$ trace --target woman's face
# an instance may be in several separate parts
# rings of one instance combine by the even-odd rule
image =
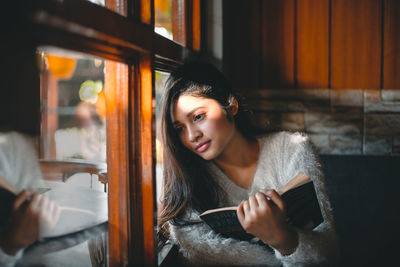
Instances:
[[[222,154],[227,146],[230,142],[236,130],[234,123],[228,119],[226,114],[218,102],[214,99],[194,96],[190,95],[181,95],[176,102],[174,108],[174,112],[172,120],[175,128],[179,135],[184,146],[206,160],[213,160]]]

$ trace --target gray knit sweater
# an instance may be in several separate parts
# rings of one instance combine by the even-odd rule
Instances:
[[[314,229],[296,229],[299,235],[299,245],[291,255],[283,256],[276,249],[272,252],[262,246],[243,241],[222,237],[214,232],[205,223],[182,227],[170,225],[171,239],[179,246],[183,260],[192,265],[233,265],[248,266],[252,265],[263,266],[303,266],[333,263],[338,254],[338,244],[333,222],[331,208],[324,183],[321,167],[308,139],[305,135],[298,133],[281,132],[260,137],[258,141],[260,146],[260,154],[252,184],[248,189],[241,188],[230,180],[216,165],[210,162],[209,166],[225,194],[220,206],[231,206],[240,204],[241,200],[247,199],[261,189],[278,189],[300,172],[308,174],[314,182],[322,211],[324,222]],[[189,216],[193,219],[198,219],[198,214],[192,211]]]

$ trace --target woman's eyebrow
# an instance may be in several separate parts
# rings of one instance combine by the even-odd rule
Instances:
[[[188,113],[187,114],[186,116],[187,118],[191,117],[193,113],[197,110],[201,108],[204,108],[204,106],[200,106],[198,107],[197,107],[193,109]],[[173,122],[173,126],[175,127],[176,125],[180,124],[180,122],[176,120],[176,121]]]
[[[187,117],[191,117],[192,114],[197,110],[201,108],[204,108],[204,106],[200,106],[198,107],[197,107],[191,110],[186,116]]]

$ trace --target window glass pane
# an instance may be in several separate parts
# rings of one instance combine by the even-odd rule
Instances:
[[[89,55],[60,49],[52,47],[38,47],[37,52],[37,58],[40,74],[40,86],[41,110],[40,163],[44,178],[43,184],[47,191],[42,194],[57,203],[61,210],[59,219],[54,227],[48,227],[43,230],[44,239],[34,245],[30,254],[22,259],[30,264],[45,264],[45,266],[57,266],[66,262],[72,266],[97,266],[106,263],[108,258],[107,246],[108,242],[107,225],[108,218],[107,197],[107,171],[106,140],[105,101],[105,60]]]
[[[105,0],[87,0],[90,2],[101,6],[105,6]]]
[[[162,186],[163,168],[163,154],[161,142],[161,120],[160,115],[161,101],[161,97],[164,89],[165,83],[169,76],[169,73],[157,71],[155,71],[155,96],[156,108],[155,112],[156,124],[156,169],[155,173],[156,177],[156,196],[157,212],[160,213],[161,203]],[[163,236],[157,234],[157,228],[155,225],[155,234],[157,238],[158,263],[160,266],[165,259],[169,249],[165,242],[167,242]]]
[[[154,4],[155,20],[155,32],[171,40],[173,40],[172,28],[171,9],[171,0],[155,0]]]
[[[155,0],[154,4],[155,16],[155,32],[171,40],[173,40],[185,46],[185,0]]]
[[[155,92],[156,102],[156,158],[156,179],[157,201],[157,205],[159,205],[160,198],[162,187],[162,162],[163,164],[162,156],[163,152],[162,151],[161,140],[160,117],[160,106],[161,96],[164,89],[165,83],[168,77],[169,77],[169,73],[162,72],[156,71],[155,74],[155,86],[156,94]]]
[[[81,54],[48,48],[40,51],[42,64],[41,73],[42,134],[41,151],[42,158],[63,160],[70,159],[75,159],[91,161],[102,163],[106,163],[106,137],[104,77],[104,59]]]
[[[125,17],[127,17],[127,0],[86,0],[92,3],[96,4],[100,6],[105,7]]]

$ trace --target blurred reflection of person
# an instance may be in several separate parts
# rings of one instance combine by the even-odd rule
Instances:
[[[76,111],[76,116],[78,123],[79,128],[81,128],[82,132],[81,146],[82,150],[82,156],[86,159],[101,161],[103,161],[106,159],[101,154],[106,150],[101,146],[103,145],[101,142],[104,129],[104,124],[96,109],[95,105],[91,103],[82,101],[78,105]]]
[[[13,210],[10,219],[1,230],[0,237],[0,266],[13,266],[22,255],[25,247],[38,239],[43,222],[55,222],[59,213],[57,205],[42,195],[32,192],[31,189],[41,187],[42,175],[38,159],[38,151],[34,138],[40,134],[40,83],[35,52],[35,46],[27,42],[11,42],[11,37],[8,42],[2,42],[2,51],[8,51],[2,59],[2,63],[0,67],[0,89],[1,93],[0,102],[0,177],[1,185],[6,185],[9,190],[14,191],[17,196],[12,204]],[[1,36],[7,36],[6,31]]]
[[[78,157],[87,160],[105,162],[106,158],[105,134],[105,126],[102,118],[99,114],[94,104],[83,101],[76,106],[76,116],[62,128],[57,130],[55,136],[56,144],[57,158],[61,159],[73,157]]]
[[[0,179],[1,185],[16,194],[18,195],[12,204],[12,212],[10,218],[4,227],[0,229],[1,233],[0,238],[0,266],[13,266],[18,259],[22,256],[23,249],[37,240],[41,231],[42,227],[50,227],[54,226],[59,216],[60,210],[57,204],[50,200],[46,197],[31,190],[41,187],[42,175],[39,164],[33,137],[16,132],[0,132]]]

